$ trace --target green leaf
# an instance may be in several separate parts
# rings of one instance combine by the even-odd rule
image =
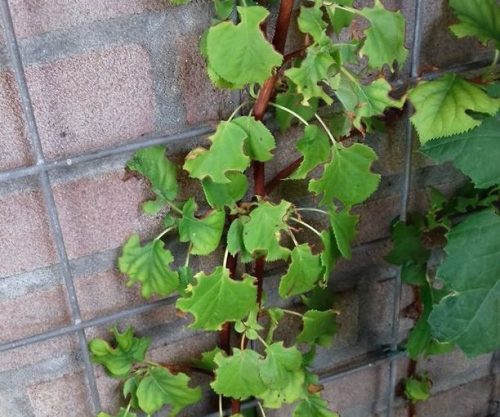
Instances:
[[[171,406],[169,416],[173,417],[186,407],[201,400],[201,391],[200,387],[193,389],[188,386],[190,379],[186,374],[180,373],[174,375],[164,368],[156,367],[152,367],[139,384],[137,391],[138,402],[141,409],[149,415],[154,413],[167,405]]]
[[[277,94],[275,100],[276,104],[287,108],[293,111],[307,121],[313,117],[318,107],[318,99],[314,98],[311,98],[307,106],[301,105],[302,96],[295,91],[295,87],[290,82],[287,92]],[[278,108],[276,108],[276,120],[280,128],[281,132],[285,132],[291,126],[292,122],[295,118],[293,115],[288,112]]]
[[[430,157],[439,163],[450,161],[465,174],[471,177],[477,188],[487,188],[495,185],[500,184],[500,112],[494,116],[485,119],[480,126],[468,132],[460,134],[455,136],[427,142],[421,149],[424,154]]]
[[[274,137],[269,130],[261,121],[257,121],[253,116],[241,116],[234,119],[231,123],[234,123],[244,130],[248,137],[247,142],[247,154],[251,159],[263,162],[268,161],[273,158],[271,151],[275,149],[276,145]]]
[[[458,38],[462,38],[468,36],[473,36],[479,39],[484,45],[493,39],[496,49],[500,49],[500,8],[496,0],[450,0],[449,5],[454,11],[460,22],[449,27]]]
[[[323,245],[324,249],[320,256],[321,262],[324,267],[324,277],[323,279],[324,283],[327,283],[329,279],[334,266],[338,260],[341,256],[341,254],[336,243],[336,239],[331,229],[327,229],[321,233],[321,238]]]
[[[351,251],[351,245],[355,238],[357,227],[359,220],[359,216],[352,214],[348,211],[344,210],[337,212],[333,210],[329,210],[329,218],[338,248],[343,257],[350,259],[352,254]]]
[[[304,243],[294,248],[291,253],[291,262],[286,274],[281,279],[279,289],[279,293],[282,298],[285,298],[303,293],[309,291],[314,288],[315,284],[322,276],[324,272],[324,268],[321,263],[319,255],[313,255],[308,244]]]
[[[301,7],[299,16],[297,20],[298,26],[301,32],[311,35],[313,39],[317,42],[321,41],[325,35],[325,30],[327,26],[326,22],[323,19],[323,15],[321,9],[318,7]]]
[[[219,183],[230,183],[231,181],[226,174],[230,171],[242,172],[250,165],[250,159],[244,152],[244,147],[247,136],[246,132],[236,124],[229,122],[220,122],[214,135],[210,137],[212,144],[209,150],[202,148],[196,148],[187,155],[183,168],[188,171],[191,177],[201,180],[208,177],[214,182]]]
[[[340,417],[337,413],[333,412],[328,409],[328,404],[316,394],[317,395],[309,395],[302,401],[299,404],[295,409],[293,413],[293,417]]]
[[[214,360],[216,355],[223,352],[221,348],[217,347],[207,352],[203,352],[200,359],[193,360],[192,362],[196,367],[210,371],[214,371],[217,366]]]
[[[165,200],[175,200],[178,192],[178,186],[176,178],[176,166],[165,157],[165,146],[156,146],[137,151],[127,163],[127,168],[131,171],[137,172],[149,180],[151,184],[152,190],[157,196],[156,200],[145,202],[142,209],[148,214],[155,214],[165,204]]]
[[[224,20],[228,19],[231,15],[234,8],[234,1],[232,0],[214,0],[214,5],[217,17],[222,20]]]
[[[303,156],[303,160],[299,167],[292,175],[287,178],[291,179],[305,179],[308,173],[322,163],[326,163],[330,158],[330,141],[324,130],[315,125],[309,125],[304,128],[304,135],[297,142],[296,147]]]
[[[266,260],[270,262],[282,259],[286,260],[289,256],[290,250],[280,245],[281,236],[281,232],[288,227],[285,221],[291,205],[289,202],[282,200],[279,205],[274,205],[270,203],[266,202],[261,203],[250,213],[248,222],[244,223],[243,238],[244,246],[248,252],[255,256],[266,256]]]
[[[468,356],[475,356],[483,353],[492,352],[500,348],[500,261],[500,216],[490,209],[472,215],[451,230],[447,235],[448,243],[444,249],[447,255],[437,272],[437,276],[453,291],[452,295],[444,298],[433,310],[429,318],[433,333],[438,340],[455,342]]]
[[[338,9],[332,4],[325,7],[333,29],[334,33],[339,34],[342,29],[346,27],[349,27],[353,19],[354,15],[350,12]],[[353,5],[353,0],[336,0],[334,3],[343,6],[347,6],[349,7]]]
[[[479,87],[460,78],[455,74],[445,74],[436,80],[420,82],[418,86],[409,92],[409,98],[415,107],[416,113],[410,118],[419,135],[422,145],[432,139],[440,138],[466,132],[480,125],[481,121],[474,118],[467,113],[471,111],[493,115],[500,109],[500,100],[491,98]]]
[[[297,348],[293,346],[289,348],[284,347],[283,342],[277,342],[266,347],[266,355],[265,359],[260,361],[259,366],[259,370],[261,378],[265,385],[270,389],[277,390],[284,389],[293,382],[293,380],[296,376],[297,371],[300,371],[302,366],[302,354]]]
[[[265,328],[258,322],[259,309],[258,305],[255,305],[255,308],[250,311],[246,320],[237,321],[234,326],[235,331],[241,334],[244,333],[246,338],[250,340],[257,340],[259,337],[259,332]]]
[[[246,175],[238,172],[228,172],[227,176],[230,182],[222,184],[213,182],[209,177],[202,180],[202,185],[207,201],[210,205],[212,207],[219,210],[223,210],[225,206],[234,207],[236,202],[242,199],[246,194],[248,187],[248,181]]]
[[[321,98],[328,105],[332,104],[333,100],[324,90],[320,83],[328,78],[329,74],[329,70],[334,63],[333,58],[327,53],[318,48],[312,46],[307,49],[306,58],[302,61],[299,67],[291,68],[284,73],[296,86],[298,92],[303,95],[302,105],[306,106],[315,98]]]
[[[423,401],[427,400],[430,396],[430,391],[431,383],[429,379],[425,377],[421,377],[419,378],[408,378],[404,380],[405,393],[406,397],[412,402]]]
[[[98,417],[137,417],[136,413],[129,411],[121,407],[117,415],[115,416],[111,416],[111,415],[104,412],[100,412],[97,416]]]
[[[303,370],[297,370],[291,375],[289,384],[287,384],[284,388],[278,389],[268,389],[257,396],[263,402],[263,406],[267,408],[281,408],[284,403],[289,404],[293,403],[303,397],[304,385],[305,378]]]
[[[124,399],[130,402],[132,408],[137,409],[139,408],[137,396],[137,389],[141,379],[138,375],[134,375],[127,379],[124,383],[123,387],[122,392]]]
[[[402,265],[410,261],[417,264],[422,264],[426,263],[429,257],[430,253],[424,246],[422,242],[422,233],[420,228],[420,224],[409,224],[399,221],[392,227],[391,233],[394,246],[390,253],[385,258],[387,261],[395,265]]]
[[[304,314],[303,321],[303,328],[301,332],[297,337],[297,341],[300,342],[313,344],[317,344],[323,347],[327,347],[331,345],[334,336],[337,330],[336,313],[331,310],[325,311],[309,310]]]
[[[330,205],[335,197],[348,207],[363,202],[377,189],[380,181],[380,175],[372,173],[370,170],[372,164],[377,158],[376,154],[371,148],[366,145],[357,143],[347,148],[340,144],[337,145],[332,148],[333,157],[331,162],[325,165],[323,173],[320,179],[316,180],[312,180],[309,184],[309,190],[316,194],[323,194],[320,204]]]
[[[218,246],[222,235],[225,219],[225,212],[214,210],[205,217],[201,219],[196,218],[194,214],[197,210],[197,206],[194,199],[190,198],[184,205],[183,210],[183,216],[179,222],[179,238],[181,242],[191,242],[192,246],[191,253],[195,255],[207,255],[214,251]]]
[[[240,255],[240,259],[243,263],[247,263],[253,261],[253,257],[251,253],[249,253],[245,247],[243,239],[244,225],[251,219],[247,216],[240,216],[232,222],[228,231],[227,238],[227,248],[230,254],[234,256],[239,253]]]
[[[192,269],[188,266],[183,266],[178,269],[179,277],[179,286],[178,291],[181,296],[187,296],[189,293],[192,285],[195,283],[194,276]]]
[[[190,296],[177,299],[176,307],[183,311],[191,313],[194,317],[194,321],[189,327],[193,329],[219,330],[224,322],[240,320],[247,316],[255,305],[257,294],[257,290],[254,284],[254,278],[249,276],[240,281],[236,281],[230,278],[228,269],[221,267],[217,267],[212,274],[206,275],[202,272],[195,275],[197,283],[194,287]]]
[[[385,79],[380,78],[368,85],[363,85],[350,74],[345,71],[338,75],[338,80],[332,82],[339,87],[334,89],[338,98],[348,113],[352,115],[353,125],[359,130],[364,131],[361,122],[370,117],[383,115],[384,111],[389,108],[394,108],[401,109],[404,103],[404,99],[396,100],[388,96],[392,89],[389,83]]]
[[[131,236],[122,249],[122,254],[118,260],[118,266],[120,271],[128,276],[127,286],[131,286],[138,282],[141,284],[141,295],[145,298],[149,298],[154,294],[162,296],[168,295],[177,289],[179,284],[178,274],[169,268],[169,264],[173,262],[173,256],[169,250],[164,249],[164,243],[160,240],[154,240],[143,246],[140,245],[139,236],[136,234]]]
[[[260,355],[254,351],[249,349],[241,350],[234,347],[232,356],[225,356],[221,353],[215,356],[215,361],[218,366],[215,372],[215,379],[210,385],[217,394],[237,399],[243,400],[249,397],[258,395],[262,393],[266,390],[266,386],[262,380],[259,370]]]
[[[137,338],[133,336],[133,330],[130,326],[121,334],[116,327],[111,329],[116,341],[116,347],[112,347],[110,344],[102,339],[93,339],[89,344],[89,350],[91,354],[91,358],[93,362],[103,365],[107,371],[111,376],[120,378],[128,375],[131,370],[133,365],[143,361],[147,350],[150,344],[150,338]]]
[[[360,53],[368,57],[368,63],[371,68],[381,68],[386,64],[393,68],[394,61],[403,64],[406,60],[409,51],[404,47],[405,35],[405,20],[401,13],[386,10],[380,0],[375,0],[375,4],[373,8],[364,8],[360,10],[360,14],[370,21],[370,26],[365,32],[366,38]]]
[[[207,49],[209,65],[219,76],[233,84],[237,88],[243,88],[246,84],[257,83],[261,84],[271,75],[273,68],[282,65],[282,56],[274,50],[272,46],[265,38],[260,27],[269,14],[265,8],[258,6],[252,7],[237,7],[241,22],[236,25],[231,22],[222,22],[210,28],[207,39]]]

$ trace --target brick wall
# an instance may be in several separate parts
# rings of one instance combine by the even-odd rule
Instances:
[[[200,123],[208,123],[226,115],[234,106],[230,94],[212,89],[197,50],[197,40],[212,18],[211,2],[194,0],[189,6],[174,8],[165,0],[9,0],[44,152],[48,159],[68,158],[80,153],[130,142],[143,135],[174,133]],[[137,204],[148,196],[144,184],[134,179],[122,182],[124,163],[130,155],[126,154],[50,171],[50,179],[84,321],[144,303],[134,289],[125,289],[122,278],[114,269],[119,247],[130,233],[139,231],[144,238],[158,232],[159,220],[140,215]],[[317,366],[321,369],[337,368],[390,342],[393,297],[392,288],[397,271],[382,260],[389,249],[389,224],[399,213],[406,120],[396,122],[386,133],[367,138],[380,156],[379,170],[383,175],[382,188],[360,209],[361,227],[352,262],[339,264],[332,282],[340,311],[340,330],[333,348],[320,351]],[[0,344],[71,324],[71,315],[43,200],[36,177],[28,177],[0,184]],[[71,334],[0,353],[0,417],[90,417],[92,412],[76,335]],[[434,380],[433,398],[420,407],[419,416],[486,417],[500,397],[499,368],[488,354],[470,361],[458,352],[421,362],[420,369],[428,371]],[[120,325],[133,324],[141,333],[153,337],[153,358],[181,360],[215,345],[215,335],[188,332],[172,306],[165,304],[154,310],[120,321]],[[19,97],[3,36],[0,32],[0,171],[33,164]],[[380,416],[386,403],[387,362],[325,384],[325,398],[345,417]],[[444,26],[452,19],[443,0],[424,0],[424,34],[421,60],[423,69],[469,63],[491,55],[471,41],[456,41]],[[414,159],[411,207],[418,210],[425,206],[425,189],[431,184],[449,194],[464,179],[449,167],[436,167],[419,155]],[[103,407],[112,411],[117,407],[118,385],[98,368],[95,369]],[[408,46],[413,32],[414,0],[394,0],[385,2],[401,8],[408,19]],[[304,183],[280,188],[282,197],[304,202]],[[198,416],[213,410],[214,398],[207,397],[205,402],[185,415]],[[269,176],[292,155],[285,143],[280,149],[277,165],[268,168]],[[108,325],[86,329],[87,337],[105,336]],[[276,288],[277,274],[270,270],[266,286]],[[401,322],[401,340],[413,323],[405,318]],[[406,360],[397,361],[401,375],[405,372]],[[403,306],[410,302],[410,295],[404,292]],[[271,415],[288,416],[286,409]],[[182,143],[171,153],[182,150]],[[298,325],[291,319],[290,329]]]

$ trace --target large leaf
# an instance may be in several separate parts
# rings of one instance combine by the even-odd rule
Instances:
[[[229,82],[236,88],[242,88],[245,84],[258,83],[262,84],[271,74],[273,68],[282,64],[282,56],[274,50],[271,44],[267,41],[262,32],[260,26],[270,13],[263,7],[255,6],[251,7],[237,7],[241,21],[237,25],[228,21],[220,23],[210,28],[207,39],[207,49],[209,65],[220,77]]]
[[[347,148],[340,144],[334,146],[332,150],[333,156],[332,161],[324,166],[324,170],[320,179],[316,180],[312,180],[309,184],[309,190],[315,193],[323,195],[321,203],[329,206],[336,197],[339,200],[347,207],[363,202],[376,190],[380,181],[380,175],[372,173],[370,169],[372,164],[377,158],[375,153],[369,146],[362,144],[355,144]]]
[[[454,293],[444,299],[435,307],[429,318],[433,333],[439,340],[455,342],[469,357],[500,349],[500,217],[494,211],[487,210],[472,215],[449,232],[448,243],[444,249],[447,255],[436,274]]]
[[[432,139],[440,138],[465,132],[480,125],[481,121],[472,117],[467,112],[471,111],[493,115],[500,109],[500,100],[489,97],[481,88],[460,78],[455,74],[446,74],[436,80],[422,82],[408,94],[416,110],[411,119],[419,135],[420,141],[423,144]]]
[[[322,163],[326,163],[330,158],[330,141],[325,131],[316,125],[309,125],[305,127],[303,137],[298,140],[296,146],[299,151],[303,156],[303,160],[299,167],[288,179],[305,179],[308,173]]]
[[[232,122],[236,124],[244,130],[248,137],[247,142],[247,153],[251,159],[264,162],[270,160],[273,156],[271,152],[276,146],[274,137],[269,130],[261,121],[257,121],[253,116],[241,116],[234,119]]]
[[[216,393],[224,396],[242,400],[262,393],[267,389],[261,377],[259,370],[260,355],[256,352],[249,349],[241,350],[234,348],[232,356],[224,356],[221,352],[215,356],[215,361],[218,366],[215,372],[215,379],[210,385]]]
[[[460,22],[451,26],[450,28],[456,36],[460,38],[468,36],[473,36],[477,38],[485,44],[491,40],[495,42],[496,49],[500,49],[500,8],[497,0],[449,0],[450,5]]]
[[[282,200],[278,206],[267,202],[262,203],[250,213],[249,220],[244,224],[243,231],[243,241],[245,249],[250,253],[258,256],[265,255],[267,260],[272,262],[281,259],[287,259],[291,250],[280,245],[281,236],[281,232],[287,228],[285,220],[291,205],[289,202]]]
[[[230,183],[230,180],[226,174],[230,171],[242,172],[250,165],[250,159],[244,152],[244,148],[247,137],[246,133],[242,128],[235,124],[230,122],[220,122],[214,135],[210,137],[212,144],[209,150],[202,148],[197,148],[192,151],[186,156],[186,160],[183,167],[189,172],[191,177],[202,180],[208,177],[214,182],[219,183]]]
[[[387,64],[392,68],[395,60],[401,65],[405,62],[409,51],[404,47],[405,35],[405,20],[401,13],[387,10],[379,0],[375,0],[375,4],[373,8],[363,8],[359,13],[370,21],[370,26],[365,32],[366,39],[360,52],[368,57],[368,63],[371,68],[380,68]]]
[[[194,216],[197,209],[195,201],[191,198],[184,204],[183,211],[183,216],[179,222],[179,238],[181,242],[191,242],[192,246],[191,253],[195,255],[207,255],[214,251],[218,246],[222,235],[225,219],[225,212],[221,210],[215,210],[210,213],[200,220]]]
[[[269,389],[283,389],[292,383],[297,371],[301,370],[302,364],[302,353],[295,347],[285,348],[282,342],[277,342],[266,347],[266,356],[264,360],[260,361],[259,370],[262,380]]]
[[[173,375],[167,369],[153,366],[139,384],[137,391],[137,395],[139,406],[143,411],[150,415],[161,409],[166,405],[170,406],[169,416],[173,417],[179,413],[182,409],[201,400],[201,388],[199,387],[193,389],[188,386],[190,379],[186,374],[180,373]]]
[[[197,282],[189,296],[177,299],[176,307],[183,311],[191,313],[194,317],[194,321],[189,327],[194,329],[219,330],[224,322],[240,320],[247,316],[254,306],[256,302],[257,292],[253,277],[248,276],[241,281],[237,281],[230,278],[228,269],[221,267],[217,267],[212,274],[207,275],[202,272],[195,276]]]
[[[312,254],[311,250],[308,244],[304,243],[294,248],[291,253],[291,262],[286,274],[281,279],[279,290],[280,296],[284,298],[304,293],[313,289],[316,283],[322,276],[324,272],[324,268],[321,263],[320,256]]]
[[[326,22],[323,19],[323,14],[321,9],[317,6],[313,7],[301,7],[299,16],[297,20],[298,25],[300,30],[304,33],[310,34],[316,42],[320,42],[325,35],[325,30],[327,26]]]
[[[173,256],[169,250],[164,249],[164,243],[160,240],[154,240],[141,247],[139,236],[136,234],[131,236],[122,249],[122,254],[118,260],[118,266],[120,271],[128,276],[127,286],[131,286],[138,282],[141,284],[141,295],[145,298],[149,298],[154,294],[162,296],[166,296],[177,289],[179,284],[178,274],[169,268],[169,264],[173,262]]]
[[[297,337],[297,341],[307,343],[314,344],[314,343],[324,347],[327,347],[331,345],[334,336],[337,330],[336,313],[332,310],[323,311],[309,310],[304,314],[303,321],[303,328],[301,332]]]
[[[484,120],[480,126],[468,132],[453,136],[427,142],[421,149],[421,151],[439,163],[450,161],[465,174],[471,177],[477,188],[487,188],[495,185],[500,184],[500,113],[497,113],[494,117],[490,117]]]

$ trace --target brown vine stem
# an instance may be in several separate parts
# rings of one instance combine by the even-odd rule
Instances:
[[[275,188],[279,185],[282,180],[286,178],[294,172],[299,166],[303,162],[303,157],[299,157],[281,170],[269,181],[265,184],[265,194],[269,194],[274,191]]]

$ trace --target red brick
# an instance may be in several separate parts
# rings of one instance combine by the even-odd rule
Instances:
[[[140,214],[139,204],[148,197],[145,184],[138,180],[133,178],[127,181],[121,181],[125,171],[121,170],[98,177],[84,178],[57,185],[54,189],[55,199],[59,212],[61,225],[69,258],[75,258],[95,252],[120,247],[132,233],[142,233],[141,237],[147,237],[149,232],[160,223],[159,219]]]
[[[0,126],[3,126],[0,130],[0,170],[7,169],[30,164],[32,160],[29,145],[26,136],[20,103],[14,76],[9,72],[0,72]]]
[[[154,102],[152,86],[151,70],[148,53],[139,45],[127,45],[84,54],[57,61],[28,68],[27,77],[44,152],[48,158],[58,158],[103,147],[107,147],[134,139],[139,136],[153,131],[154,115]]]
[[[38,191],[23,191],[0,196],[0,237],[0,252],[2,260],[0,264],[0,278],[26,271],[55,262],[56,256],[41,196]]]
[[[10,4],[17,35],[21,37],[27,37],[47,32],[74,27],[93,22],[113,18],[124,15],[140,13],[146,10],[160,10],[166,8],[168,2],[164,0],[102,0],[90,2],[86,0],[10,0]]]
[[[2,318],[0,328],[0,342],[8,341],[36,334],[59,327],[70,324],[71,320],[62,285],[52,289],[40,291],[28,294],[24,296],[4,301],[0,303],[0,310],[2,313]]]

